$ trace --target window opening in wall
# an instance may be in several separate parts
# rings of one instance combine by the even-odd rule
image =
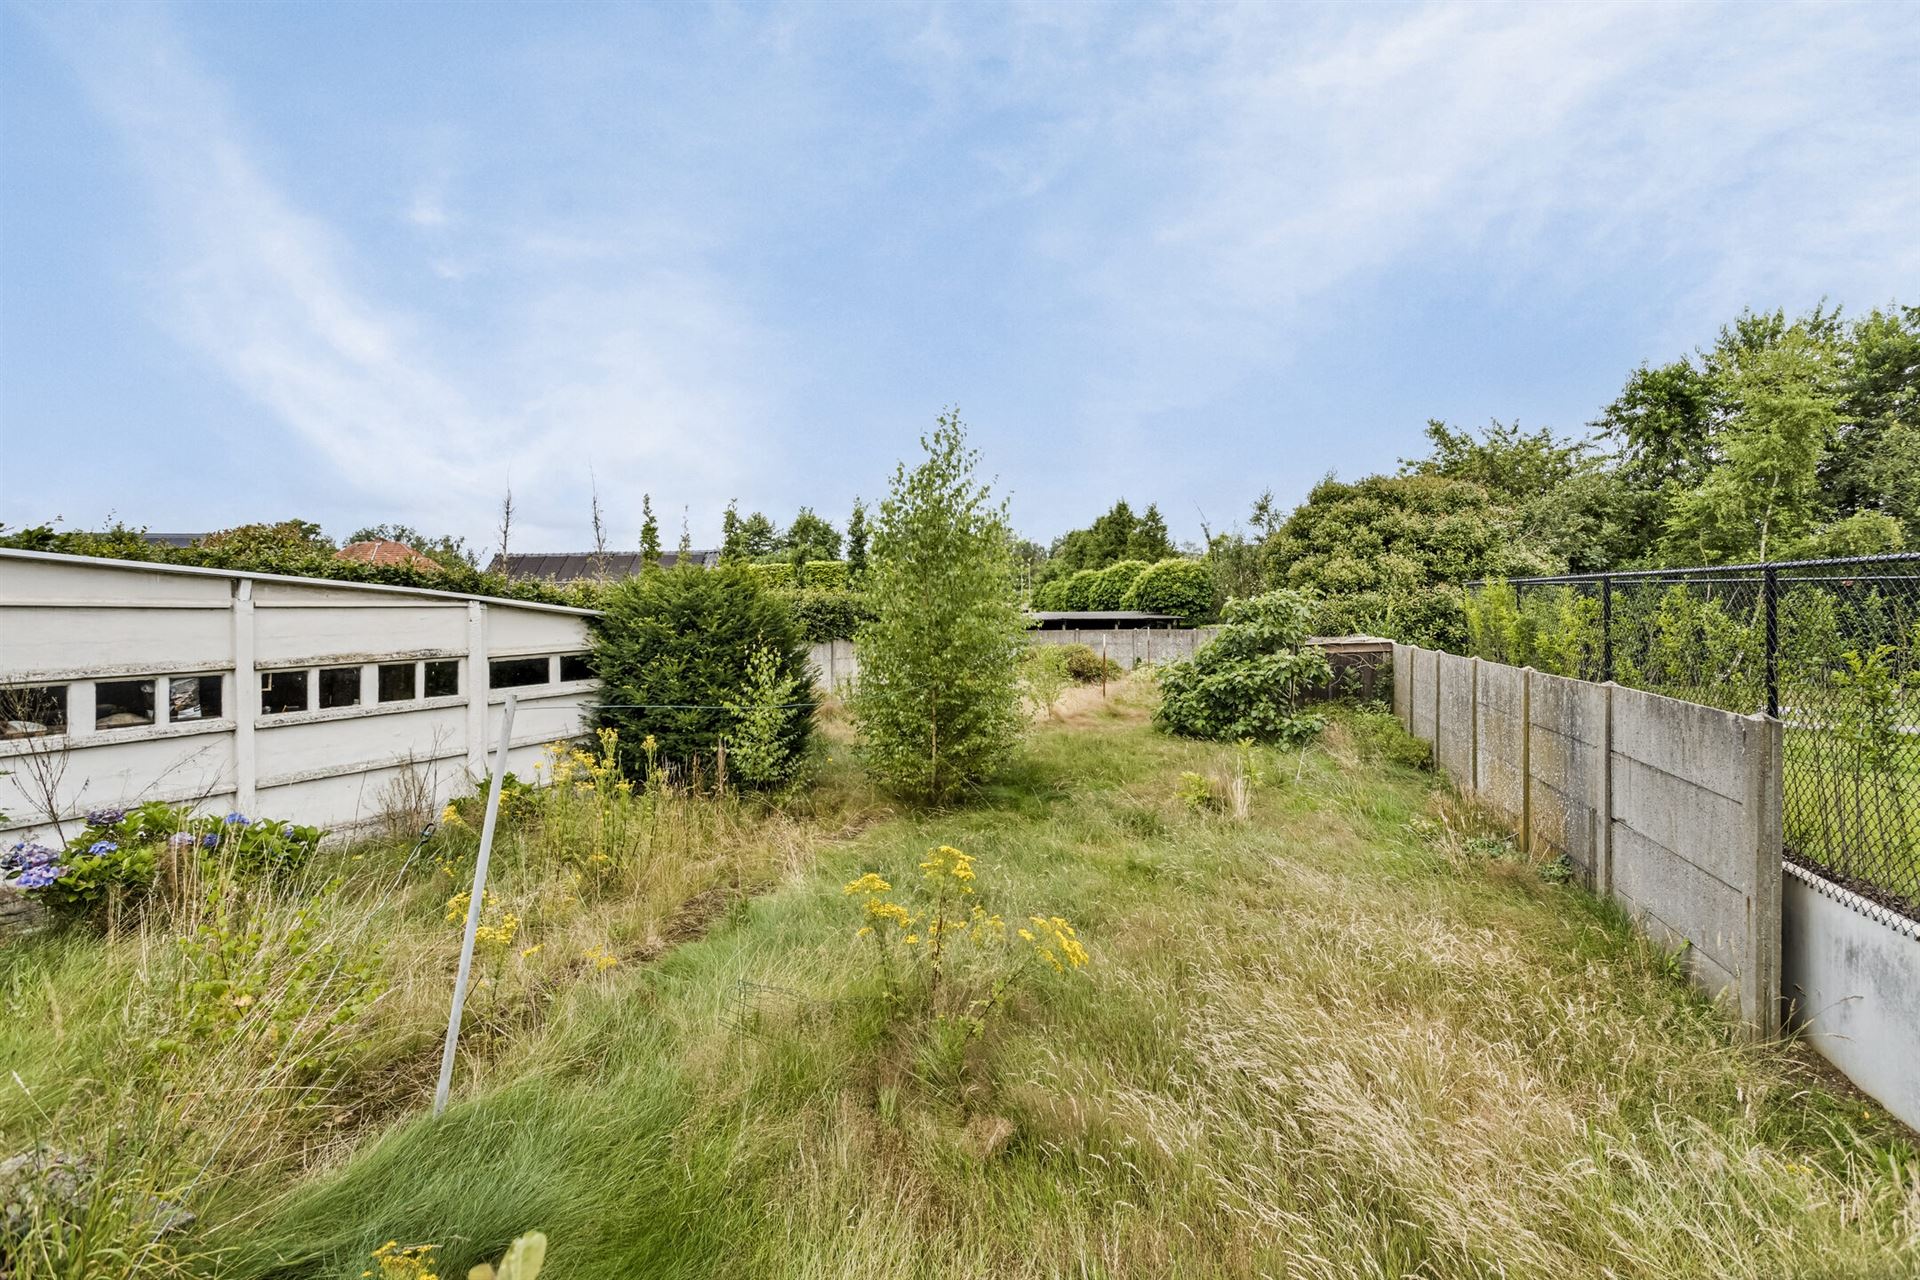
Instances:
[[[61,734],[67,732],[68,685],[39,685],[0,688],[0,739],[13,739]]]
[[[152,725],[155,719],[154,680],[134,680],[130,681],[103,681],[95,684],[96,714],[96,728],[103,730]]]
[[[565,681],[573,681],[588,680],[593,678],[588,654],[563,654],[560,659],[560,680]]]
[[[223,679],[220,675],[200,675],[196,676],[175,676],[170,678],[168,700],[170,721],[181,722],[220,718],[222,713]]]
[[[417,670],[414,662],[391,664],[383,664],[378,667],[377,692],[378,701],[383,703],[412,700],[417,697]]]
[[[261,677],[261,714],[268,715],[305,711],[308,707],[308,672],[304,670],[264,672]]]
[[[425,696],[430,697],[456,696],[459,692],[459,662],[455,660],[430,661],[425,664]]]
[[[358,705],[361,699],[361,670],[358,666],[322,668],[319,673],[319,705],[321,709],[350,707]]]
[[[542,656],[527,658],[497,659],[490,661],[490,685],[494,688],[509,688],[549,683],[549,658]]]

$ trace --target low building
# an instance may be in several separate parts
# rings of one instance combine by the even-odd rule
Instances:
[[[589,610],[423,589],[0,549],[0,848],[22,839],[71,836],[88,811],[156,800],[341,829],[372,821],[398,806],[427,814],[487,772],[508,692],[519,696],[509,767],[527,776],[544,743],[580,733],[595,691],[587,666]]]

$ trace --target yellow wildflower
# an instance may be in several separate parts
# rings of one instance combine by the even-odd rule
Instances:
[[[892,885],[876,873],[869,872],[846,885],[843,890],[843,895],[848,896],[862,893],[875,894],[891,891]]]
[[[455,804],[450,802],[443,808],[440,818],[441,825],[455,828],[462,827],[466,825]]]

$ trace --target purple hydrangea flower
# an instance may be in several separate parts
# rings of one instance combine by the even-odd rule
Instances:
[[[169,846],[177,850],[191,848],[196,842],[196,836],[188,830],[175,833],[169,837]]]
[[[43,888],[64,875],[66,869],[58,863],[59,853],[45,846],[23,841],[15,844],[5,855],[0,855],[0,871],[18,872],[17,884],[26,889]]]
[[[118,851],[119,847],[116,842],[109,840],[100,840],[88,847],[87,854],[97,856]]]
[[[295,834],[293,825],[289,823],[282,826],[281,837],[291,839]]]
[[[87,822],[91,825],[98,827],[112,827],[123,821],[128,811],[124,808],[107,807],[90,811],[86,815]]]
[[[250,820],[238,812],[227,815],[225,822],[227,825],[240,827],[244,828],[250,824]]]
[[[23,888],[31,890],[47,887],[65,875],[66,867],[56,864],[29,867],[19,875],[17,883]]]
[[[218,846],[220,839],[218,833],[209,832],[203,837],[201,842],[203,846],[208,849],[212,849]]]

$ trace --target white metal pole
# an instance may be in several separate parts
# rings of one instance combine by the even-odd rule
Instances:
[[[489,787],[488,799],[472,885],[461,953],[433,1109],[434,1117],[440,1116],[447,1105],[478,926],[481,917],[489,862],[518,696],[508,693],[503,708],[503,724]]]

